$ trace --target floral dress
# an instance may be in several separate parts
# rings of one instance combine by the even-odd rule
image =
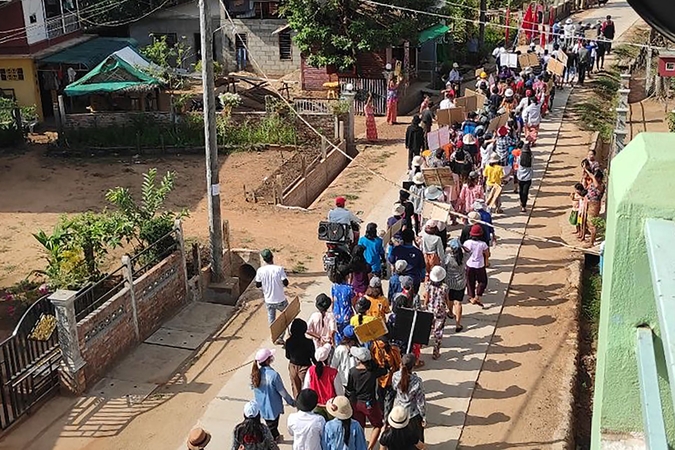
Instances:
[[[353,312],[352,307],[352,301],[355,295],[353,288],[350,284],[334,284],[331,291],[333,302],[333,314],[334,314],[337,327],[335,338],[336,345],[342,341],[344,328],[349,324]]]
[[[375,118],[374,108],[371,103],[367,103],[364,107],[364,112],[366,119],[366,137],[368,141],[377,141],[378,137],[377,128]]]
[[[434,339],[434,345],[433,354],[435,359],[437,359],[439,355],[447,313],[447,308],[446,301],[448,297],[448,286],[444,283],[437,285],[429,281],[426,285],[427,309],[430,312],[434,314],[434,322],[432,332]]]

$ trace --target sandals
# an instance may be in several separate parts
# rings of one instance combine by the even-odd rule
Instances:
[[[464,327],[460,325],[459,325],[455,327],[455,332],[458,333],[462,331]]]

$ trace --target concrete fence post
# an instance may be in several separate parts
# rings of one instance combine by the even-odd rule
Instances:
[[[72,394],[78,395],[85,391],[86,386],[86,382],[83,369],[86,363],[82,357],[77,330],[77,325],[74,302],[77,294],[77,291],[65,290],[58,290],[50,295],[49,299],[54,306],[57,324],[57,328],[59,343],[61,349],[63,362],[60,373],[60,380],[63,387]]]
[[[128,255],[123,255],[121,259],[123,270],[122,270],[125,283],[125,288],[129,289],[133,321],[135,337],[137,341],[140,341],[139,323],[137,309],[137,301],[134,288],[133,271],[133,267],[131,259]]]
[[[188,298],[189,288],[188,279],[186,250],[183,230],[182,223],[180,219],[176,219],[174,223],[174,227],[176,232],[178,244],[181,260],[181,266],[183,271],[186,297],[186,299]]]

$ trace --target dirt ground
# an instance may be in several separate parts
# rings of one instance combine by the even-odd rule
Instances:
[[[526,238],[520,250],[513,279],[471,404],[459,448],[466,449],[547,448],[563,439],[557,428],[561,421],[561,408],[566,406],[561,397],[566,388],[560,381],[574,370],[577,321],[576,291],[570,287],[570,276],[575,276],[572,262],[584,257],[564,248],[540,243]],[[572,203],[568,199],[573,185],[580,177],[579,163],[587,152],[591,135],[576,128],[570,115],[566,113],[560,135],[534,206],[527,229],[539,235],[563,240],[572,245],[576,244],[572,228],[566,220]],[[584,91],[575,90],[567,105],[577,102]],[[492,420],[497,412],[500,420]]]

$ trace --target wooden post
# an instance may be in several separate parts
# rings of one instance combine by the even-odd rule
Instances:
[[[232,254],[230,241],[229,220],[224,220],[222,224],[223,238],[223,242],[225,246],[225,250],[227,253],[228,267],[230,275],[232,274]]]
[[[276,196],[275,203],[278,204],[282,205],[284,204],[283,199],[283,187],[281,179],[281,175],[277,175],[276,177],[275,184],[275,198]]]
[[[327,146],[326,137],[325,139],[322,135],[321,140],[321,156],[322,160],[325,160],[327,156]]]

